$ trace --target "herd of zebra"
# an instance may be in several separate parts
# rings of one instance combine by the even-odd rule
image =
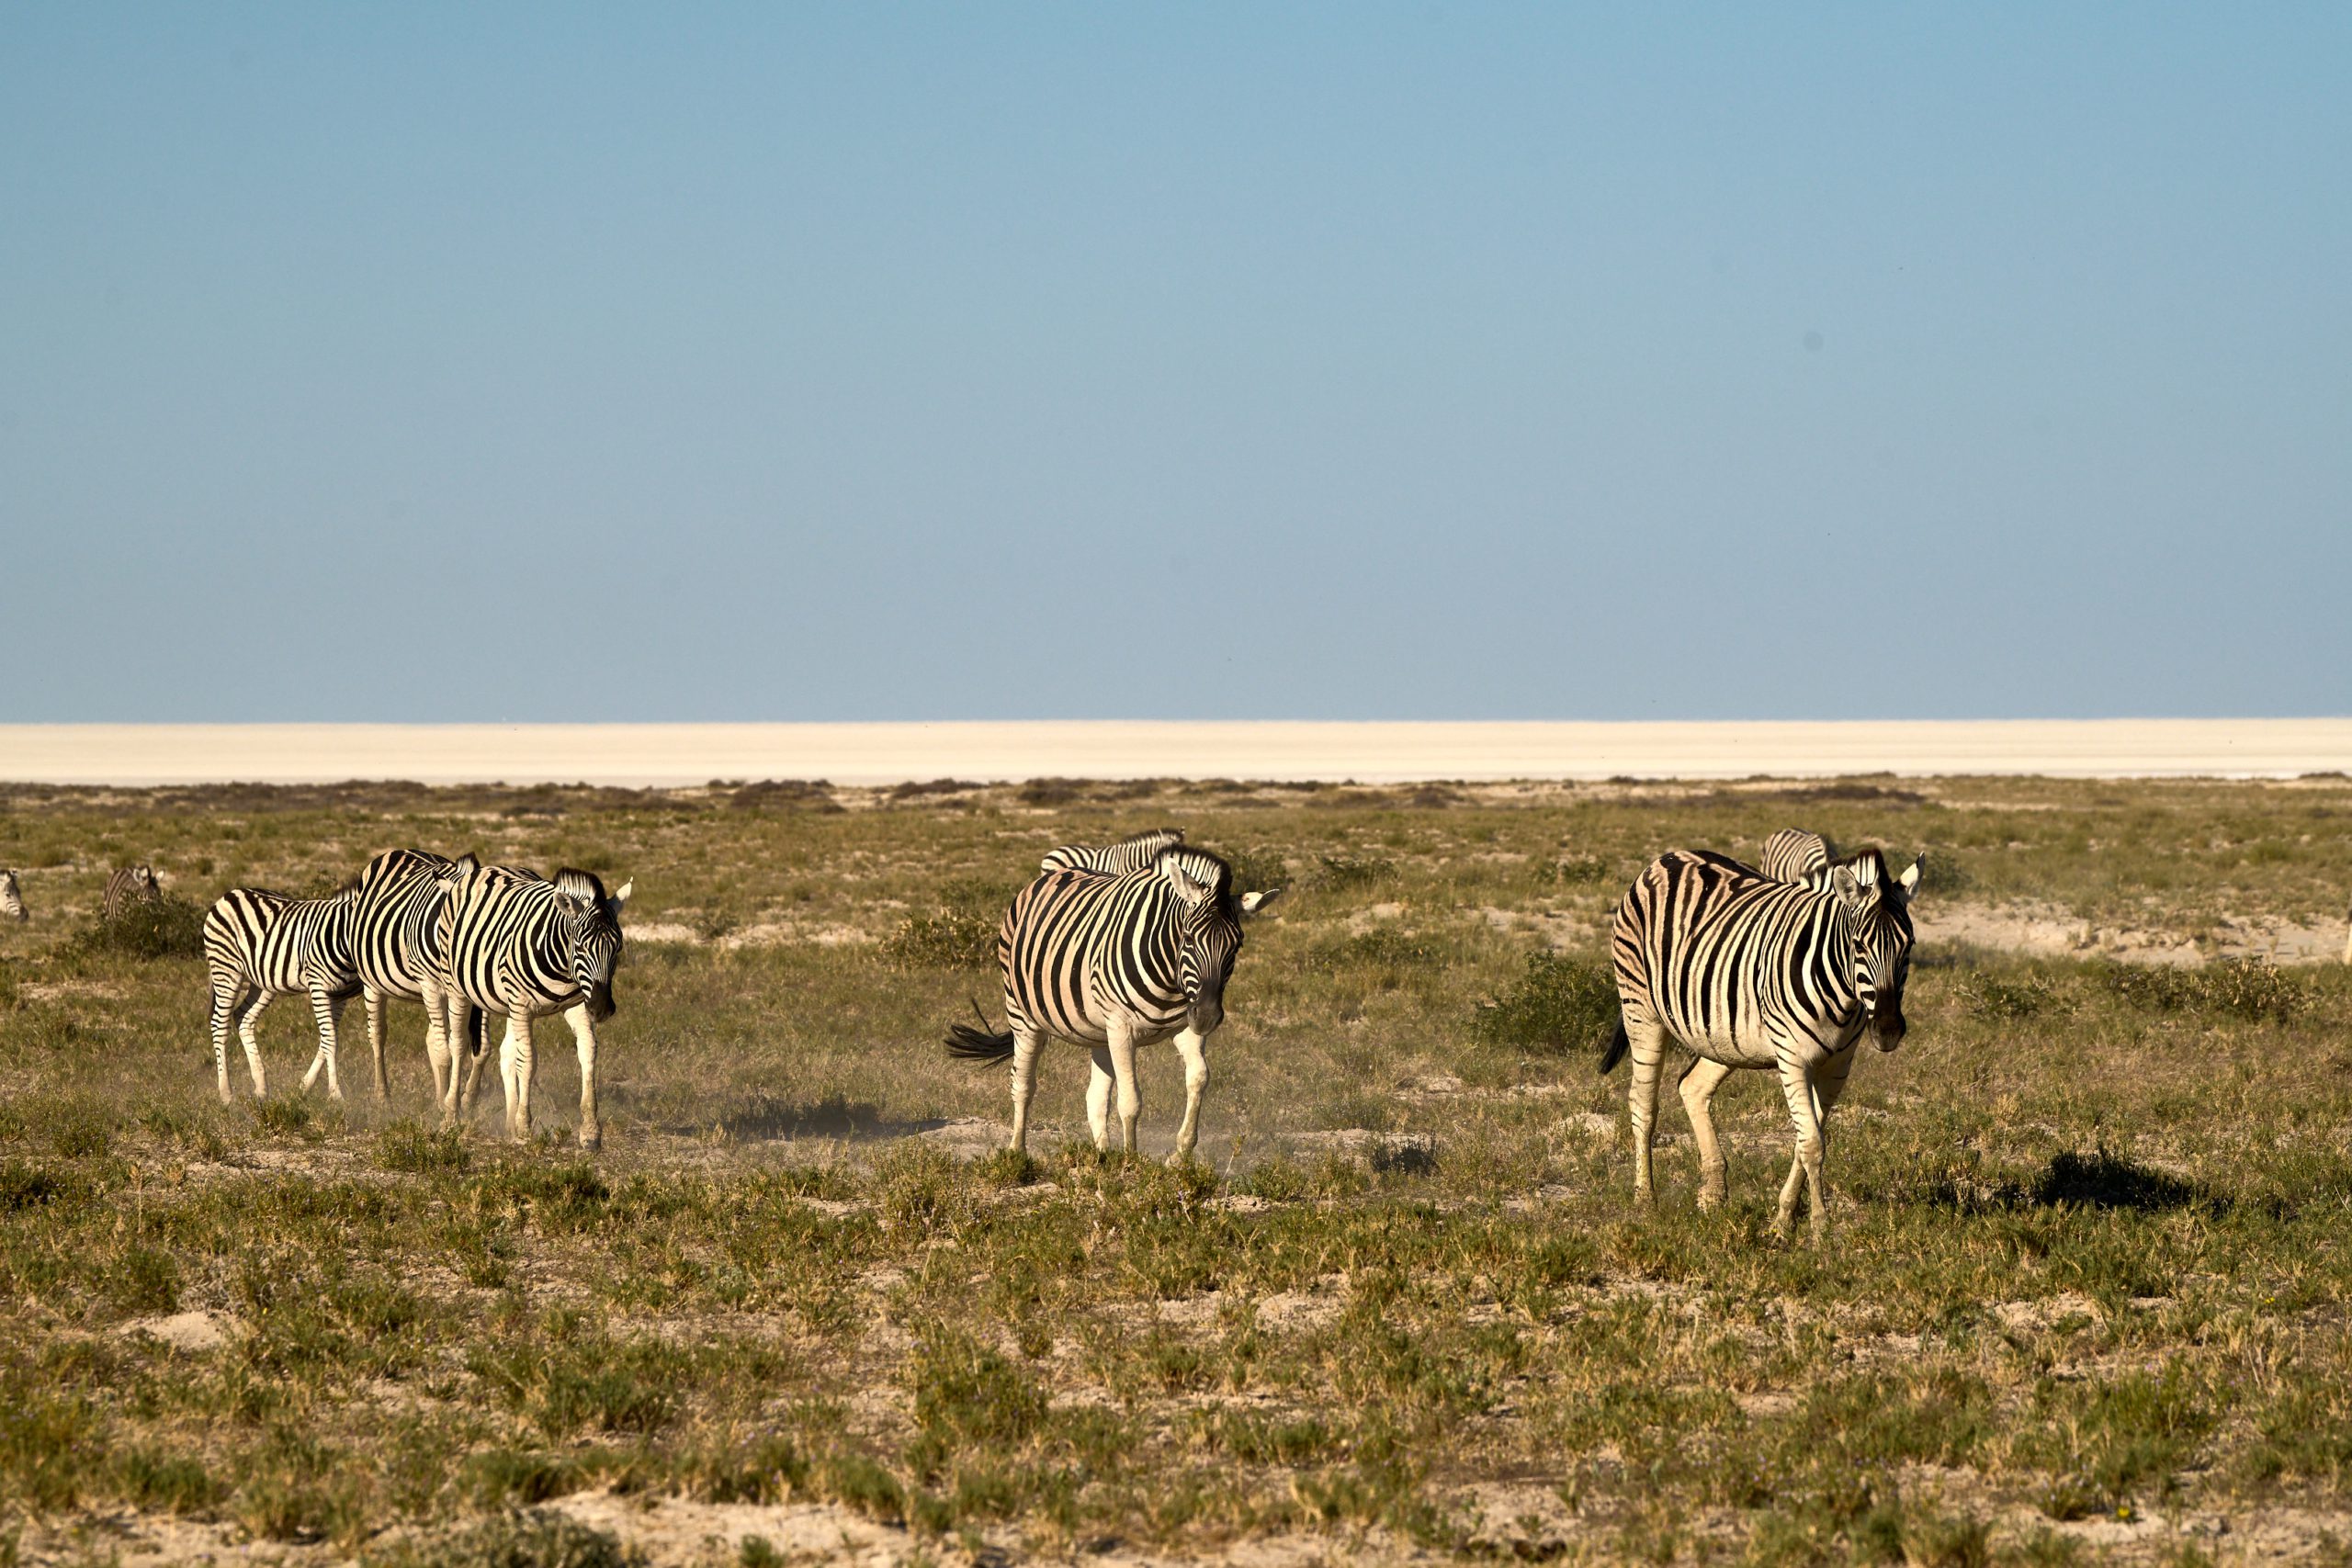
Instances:
[[[1702,1208],[1724,1201],[1726,1171],[1708,1108],[1723,1079],[1738,1068],[1775,1071],[1792,1126],[1795,1154],[1779,1201],[1778,1228],[1785,1235],[1804,1196],[1816,1237],[1824,1228],[1823,1133],[1865,1032],[1883,1052],[1900,1043],[1913,930],[1908,912],[1925,857],[1896,876],[1876,848],[1838,859],[1819,834],[1787,829],[1770,839],[1758,866],[1711,852],[1671,851],[1650,863],[1620,900],[1611,943],[1621,1019],[1600,1066],[1605,1075],[1629,1055],[1636,1198],[1650,1199],[1658,1078],[1669,1041],[1691,1055],[1679,1084],[1700,1155]],[[318,1049],[303,1088],[323,1074],[337,1099],[336,1032],[348,999],[365,998],[378,1095],[385,1095],[384,1011],[395,997],[424,1004],[436,1101],[452,1122],[471,1111],[492,1013],[507,1021],[499,1055],[509,1135],[529,1137],[533,1021],[560,1011],[572,1028],[581,1068],[581,1145],[598,1146],[595,1024],[610,1017],[628,885],[610,896],[594,874],[568,867],[554,875],[412,850],[387,850],[336,893],[306,899],[249,887],[224,893],[204,919],[216,1087],[230,1100],[227,1037],[233,1023],[259,1097],[266,1087],[254,1024],[277,996],[307,993],[318,1025]],[[1012,1064],[1012,1149],[1024,1150],[1040,1049],[1053,1036],[1091,1050],[1088,1118],[1096,1146],[1110,1150],[1114,1105],[1119,1148],[1137,1150],[1136,1050],[1172,1038],[1182,1063],[1187,1100],[1170,1163],[1190,1158],[1197,1141],[1208,1053],[1248,919],[1281,890],[1238,891],[1229,863],[1165,828],[1107,845],[1055,848],[1006,910],[996,944],[1007,1029],[952,1025],[945,1045],[956,1059]],[[106,889],[107,915],[157,891],[153,873],[142,865],[117,872]],[[13,873],[0,872],[0,910],[24,918]]]

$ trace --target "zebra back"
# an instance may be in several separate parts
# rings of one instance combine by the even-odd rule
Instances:
[[[1833,854],[1824,836],[1805,829],[1785,829],[1774,832],[1765,842],[1758,865],[1763,875],[1783,883],[1807,884],[1815,874],[1827,871]]]
[[[29,918],[22,901],[17,871],[0,867],[0,917],[24,921]]]
[[[456,862],[428,852],[398,849],[383,852],[370,861],[360,877],[355,938],[358,971],[365,985],[390,995],[418,998],[442,972],[442,908],[480,863],[470,854]]]
[[[1182,829],[1166,828],[1138,832],[1107,846],[1064,845],[1049,851],[1040,863],[1041,874],[1078,869],[1112,874],[1125,874],[1150,867],[1161,852],[1182,842],[1184,835]]]
[[[160,900],[161,895],[159,884],[151,865],[141,863],[133,866],[119,867],[110,874],[103,895],[102,918],[107,921],[119,920],[135,904]]]
[[[216,991],[226,983],[241,983],[269,993],[319,988],[332,995],[346,995],[361,987],[355,945],[359,889],[356,882],[328,897],[302,898],[262,888],[232,888],[215,902],[203,925],[203,941]]]

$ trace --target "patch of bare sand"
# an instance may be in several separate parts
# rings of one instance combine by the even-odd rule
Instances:
[[[1922,901],[1915,922],[1921,943],[1960,943],[1986,950],[2044,957],[2104,957],[2125,963],[2195,965],[2213,957],[2263,957],[2284,965],[2332,962],[2344,954],[2344,930],[2340,925],[2307,923],[2268,917],[2223,918],[2208,943],[2180,933],[2097,924],[2057,907],[2031,900],[1997,904],[1964,900],[1947,903]]]

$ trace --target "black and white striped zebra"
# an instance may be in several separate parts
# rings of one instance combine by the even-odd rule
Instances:
[[[591,873],[566,867],[551,882],[521,867],[478,867],[441,909],[447,980],[455,992],[451,1038],[471,1039],[470,1014],[474,1008],[507,1020],[500,1054],[507,1132],[518,1141],[530,1136],[530,1095],[534,1073],[531,1021],[560,1011],[573,1032],[581,1071],[580,1145],[593,1149],[602,1144],[597,1100],[595,1025],[616,1012],[611,982],[624,953],[619,918],[633,884],[608,897],[601,881]],[[452,1111],[469,1110],[481,1066],[478,1055]]]
[[[434,1078],[435,1101],[454,1111],[458,1068],[474,1052],[458,1053],[449,1017],[455,998],[447,982],[442,908],[481,864],[470,853],[454,861],[428,852],[397,849],[381,852],[368,863],[358,882],[356,955],[379,1098],[389,1093],[384,1055],[385,1014],[390,998],[421,1001],[427,1014],[426,1050]]]
[[[22,900],[17,874],[15,870],[0,868],[0,917],[22,922],[28,919],[28,913]]]
[[[136,865],[119,868],[110,874],[103,894],[102,919],[108,923],[120,919],[136,905],[161,901],[160,884],[149,864],[142,863]]]
[[[1809,886],[1815,875],[1827,873],[1833,858],[1829,844],[1822,835],[1806,829],[1784,829],[1774,832],[1765,842],[1758,867],[1765,876],[1778,881]]]
[[[266,1096],[265,1073],[255,1030],[261,1013],[277,996],[299,991],[310,995],[318,1030],[318,1053],[302,1082],[307,1091],[323,1066],[332,1097],[342,1099],[335,1063],[336,1028],[345,1005],[361,987],[353,947],[358,891],[356,884],[326,897],[306,898],[254,888],[232,888],[217,901],[202,923],[203,943],[210,973],[211,1004],[210,1027],[218,1089],[223,1103],[231,1101],[225,1042],[232,1021],[244,1048],[256,1098]]]
[[[1114,874],[1124,874],[1150,867],[1161,852],[1182,843],[1184,836],[1182,829],[1167,828],[1142,831],[1104,847],[1065,845],[1050,850],[1041,862],[1040,870],[1044,874],[1065,870],[1085,870]]]
[[[1037,1054],[1048,1034],[1091,1046],[1093,1066],[1087,1101],[1090,1124],[1098,1148],[1110,1148],[1109,1116],[1115,1090],[1122,1149],[1136,1152],[1140,1108],[1134,1061],[1136,1048],[1173,1037],[1183,1062],[1187,1099],[1171,1163],[1188,1159],[1196,1144],[1202,1099],[1207,1077],[1205,1042],[1224,1020],[1223,995],[1243,940],[1241,919],[1263,908],[1280,890],[1236,895],[1228,864],[1203,850],[1164,847],[1149,865],[1121,874],[1071,868],[1042,873],[1013,900],[1001,927],[998,950],[1010,1030],[998,1035],[956,1024],[947,1038],[950,1055],[972,1061],[1012,1061],[1012,1150],[1024,1150]]]
[[[1736,1068],[1776,1070],[1795,1134],[1795,1156],[1781,1196],[1777,1226],[1788,1233],[1801,1191],[1810,1190],[1810,1219],[1816,1239],[1824,1233],[1823,1124],[1847,1081],[1857,1043],[1867,1028],[1883,1052],[1894,1049],[1907,1030],[1902,1005],[1914,933],[1907,908],[1919,882],[1921,862],[1893,879],[1877,850],[1830,865],[1831,892],[1776,880],[1724,855],[1675,851],[1654,862],[1623,897],[1616,915],[1611,949],[1621,1002],[1621,1022],[1600,1067],[1604,1074],[1630,1053],[1634,1066],[1629,1092],[1637,1199],[1652,1196],[1651,1152],[1660,1067],[1670,1040],[1695,1056],[1681,1078],[1680,1096],[1690,1119],[1702,1165],[1701,1207],[1713,1207],[1725,1196],[1725,1167],[1709,1115],[1709,1101],[1724,1077]]]

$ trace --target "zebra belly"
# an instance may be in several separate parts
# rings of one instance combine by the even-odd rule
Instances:
[[[1735,1068],[1774,1069],[1781,1060],[1780,1040],[1793,1044],[1796,1059],[1810,1066],[1849,1048],[1860,1031],[1860,1020],[1842,1031],[1827,1025],[1784,1024],[1777,1026],[1759,1013],[1751,1013],[1733,1025],[1708,1026],[1705,1021],[1666,1015],[1659,1020],[1668,1032],[1696,1055]],[[1828,1039],[1821,1038],[1820,1029],[1830,1028]]]

